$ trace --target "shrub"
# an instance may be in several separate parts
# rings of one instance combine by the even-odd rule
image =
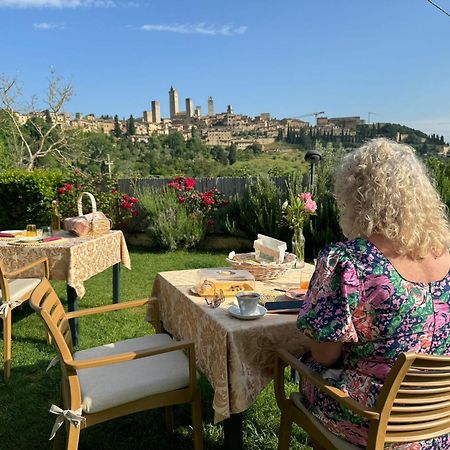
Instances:
[[[241,209],[238,227],[247,232],[251,238],[256,238],[258,233],[264,234],[272,237],[279,238],[285,236],[286,227],[280,226],[282,211],[283,195],[281,191],[267,175],[261,175],[252,180],[250,178],[246,191],[241,200]]]
[[[128,196],[121,193],[118,189],[117,181],[108,178],[101,174],[97,174],[93,176],[83,174],[79,169],[75,169],[71,176],[67,177],[66,181],[59,186],[55,193],[58,204],[58,208],[61,218],[78,216],[77,200],[81,192],[91,192],[96,199],[97,209],[103,212],[106,216],[112,220],[113,228],[119,228],[125,230],[133,230],[137,225],[139,213],[138,205],[139,201],[137,198]],[[91,203],[85,196],[83,199],[83,213],[91,212]]]
[[[5,229],[23,229],[27,223],[34,223],[39,227],[51,224],[51,203],[55,196],[56,189],[63,181],[66,175],[59,171],[37,170],[30,172],[22,170],[9,170],[0,173],[0,197],[2,200],[2,206],[0,209],[0,228]]]
[[[156,242],[159,247],[173,251],[179,248],[190,248],[195,247],[204,236],[206,231],[206,216],[200,211],[191,211],[186,207],[185,203],[180,202],[176,191],[171,189],[164,191],[156,189],[146,189],[139,193],[142,207],[147,215],[149,224],[147,230],[150,235]]]

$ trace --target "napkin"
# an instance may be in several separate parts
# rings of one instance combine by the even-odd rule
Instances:
[[[14,234],[10,233],[0,233],[0,237],[9,238],[14,238],[15,236]]]
[[[62,239],[63,238],[59,237],[54,236],[52,237],[47,237],[42,239],[42,242],[49,242]]]

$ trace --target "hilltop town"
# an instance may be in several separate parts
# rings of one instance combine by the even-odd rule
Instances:
[[[303,117],[315,116],[316,124],[312,125],[307,121],[300,118],[287,118],[279,119],[273,118],[269,112],[263,112],[255,117],[234,113],[232,105],[228,105],[226,112],[216,112],[212,95],[208,99],[207,113],[203,116],[201,106],[195,106],[192,98],[185,98],[185,111],[180,110],[179,94],[175,88],[171,87],[169,93],[169,101],[170,117],[166,118],[161,117],[161,103],[156,100],[151,101],[151,109],[143,112],[142,117],[125,119],[120,120],[111,116],[103,116],[97,117],[93,114],[76,113],[73,118],[70,113],[63,112],[51,118],[56,121],[64,128],[74,128],[86,131],[101,131],[107,134],[113,133],[117,128],[133,142],[147,142],[152,134],[167,135],[176,132],[181,133],[186,141],[191,136],[192,128],[197,129],[203,141],[208,145],[228,146],[234,144],[238,150],[244,149],[256,142],[264,146],[288,135],[289,130],[307,130],[314,135],[325,136],[345,137],[347,141],[351,140],[356,134],[357,127],[366,123],[358,116],[328,118],[324,116],[324,112],[307,114]],[[18,114],[20,123],[24,124],[32,117],[40,116],[45,118],[45,111],[37,113]],[[133,133],[129,134],[129,120],[133,120]]]

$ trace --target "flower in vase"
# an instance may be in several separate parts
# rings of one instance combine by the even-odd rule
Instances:
[[[284,202],[282,206],[283,218],[290,228],[294,230],[302,229],[304,225],[311,215],[315,215],[317,208],[317,204],[312,198],[312,194],[309,192],[303,192],[299,194],[296,194],[289,190],[289,199]]]

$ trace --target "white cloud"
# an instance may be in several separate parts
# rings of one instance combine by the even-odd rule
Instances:
[[[217,26],[215,25],[205,23],[191,24],[187,23],[185,24],[166,25],[162,24],[149,24],[141,26],[141,30],[146,31],[170,32],[184,34],[198,34],[214,36],[216,35],[225,36],[241,35],[245,33],[247,29],[247,26],[234,27],[230,25]]]
[[[54,23],[48,22],[40,22],[42,23],[37,23],[33,24],[33,28],[37,30],[47,30],[58,29],[62,29],[65,27],[61,24]]]
[[[30,8],[53,8],[58,9],[69,8],[73,9],[83,7],[92,7],[107,8],[116,6],[115,0],[0,0],[0,8],[19,8],[23,9]]]

